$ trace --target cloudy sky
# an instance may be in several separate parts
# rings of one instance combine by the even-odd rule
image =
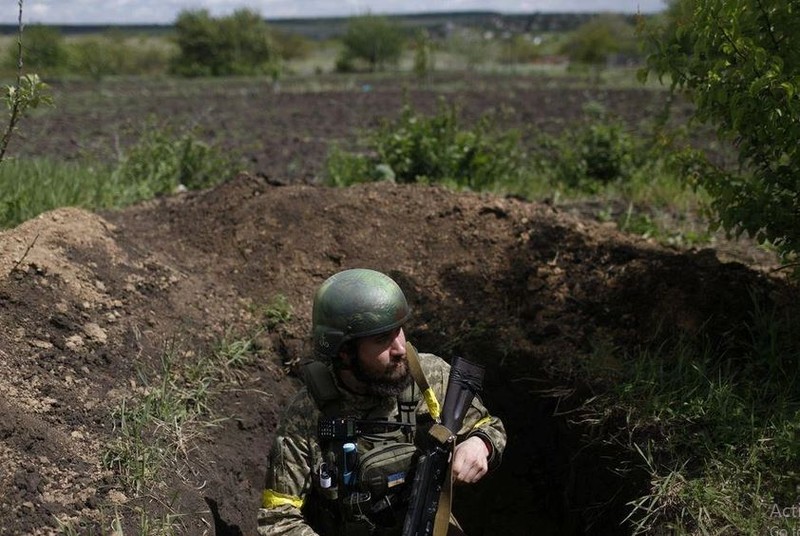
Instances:
[[[567,11],[609,11],[633,13],[639,11],[647,13],[662,10],[665,0],[441,0],[434,2],[423,0],[23,0],[23,20],[28,23],[63,24],[103,23],[122,24],[130,23],[171,24],[180,10],[206,8],[215,16],[225,15],[238,8],[246,7],[258,11],[266,18],[334,16],[347,16],[367,13],[382,14],[420,12],[429,11],[433,5],[437,11],[491,10],[505,13]],[[0,0],[0,23],[16,23],[18,12],[18,0]]]

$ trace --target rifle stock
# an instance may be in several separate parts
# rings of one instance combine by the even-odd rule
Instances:
[[[411,499],[403,527],[402,536],[432,536],[443,486],[451,484],[445,481],[448,476],[455,439],[474,397],[481,388],[484,374],[484,368],[457,356],[452,363],[441,418],[441,424],[434,425],[431,431],[432,438],[430,444],[419,457],[411,490]]]

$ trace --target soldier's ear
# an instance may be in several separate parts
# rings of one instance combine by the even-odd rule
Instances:
[[[357,351],[357,343],[354,341],[349,341],[342,345],[339,350],[338,355],[339,364],[340,368],[345,370],[350,369],[353,361],[356,357]]]

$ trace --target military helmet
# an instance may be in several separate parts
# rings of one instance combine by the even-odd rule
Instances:
[[[312,321],[312,332],[314,351],[317,357],[331,359],[337,356],[341,347],[345,342],[361,337],[387,332],[403,325],[410,316],[411,310],[402,291],[395,281],[383,273],[367,269],[350,269],[335,274],[326,280],[315,293],[313,304]]]

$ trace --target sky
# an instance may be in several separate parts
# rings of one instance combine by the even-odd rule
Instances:
[[[266,19],[338,16],[350,16],[368,13],[383,14],[418,13],[429,11],[435,5],[434,11],[493,11],[505,13],[558,12],[585,12],[608,11],[627,13],[650,13],[661,10],[664,6],[664,0],[440,0],[434,3],[427,0],[23,0],[23,21],[27,23],[62,24],[171,24],[183,9],[206,9],[214,16],[226,15],[240,8],[247,8],[261,13]],[[0,0],[0,24],[16,23],[19,10],[19,0]]]

